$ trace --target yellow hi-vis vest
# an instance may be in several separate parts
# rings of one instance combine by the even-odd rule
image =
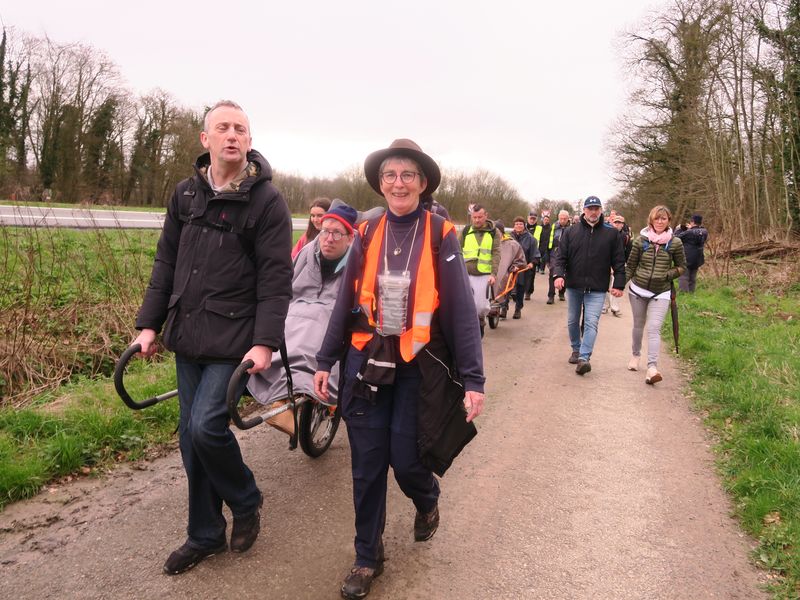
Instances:
[[[533,232],[531,232],[532,236],[537,242],[537,246],[538,244],[541,250],[540,242],[540,239],[543,228],[542,225],[537,224],[534,228]]]
[[[400,352],[405,362],[410,362],[423,347],[430,341],[432,316],[439,305],[438,289],[436,289],[435,260],[431,240],[431,213],[423,210],[425,220],[422,250],[416,273],[415,290],[413,302],[413,325],[400,336]],[[386,214],[379,222],[367,249],[363,271],[363,282],[358,302],[371,328],[375,328],[376,293],[378,269],[382,262],[381,249],[386,223]],[[351,344],[359,350],[363,350],[374,334],[370,332],[361,332],[357,331],[352,333]],[[442,232],[442,239],[455,228],[451,222],[445,221]],[[359,228],[361,235],[365,235],[367,222],[363,222]],[[358,294],[359,282],[355,281],[355,289]]]
[[[480,273],[491,274],[492,268],[492,258],[493,232],[485,232],[479,246],[474,230],[470,229],[464,238],[463,257],[465,261],[477,260],[477,269]]]

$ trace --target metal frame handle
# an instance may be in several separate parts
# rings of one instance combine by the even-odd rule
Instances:
[[[174,397],[178,395],[178,391],[175,390],[137,402],[131,398],[124,386],[124,374],[127,364],[133,356],[141,351],[141,345],[137,343],[132,345],[125,350],[120,357],[116,365],[114,373],[114,384],[117,393],[126,405],[133,410],[140,410],[156,404],[160,402]]]
[[[227,388],[226,399],[229,415],[238,428],[243,430],[250,429],[264,422],[263,416],[257,416],[246,421],[243,420],[238,410],[238,405],[242,396],[239,392],[240,384],[243,378],[248,375],[246,371],[254,366],[254,361],[248,359],[237,366],[230,379]]]

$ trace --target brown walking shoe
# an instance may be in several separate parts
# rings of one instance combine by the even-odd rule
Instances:
[[[230,543],[231,551],[238,553],[247,551],[253,544],[257,538],[260,531],[260,510],[263,505],[263,494],[261,494],[258,506],[253,514],[242,517],[234,517]]]
[[[576,369],[576,373],[582,376],[587,373],[591,371],[591,366],[589,361],[579,360]]]
[[[384,566],[382,560],[375,568],[365,567],[353,566],[344,581],[340,591],[343,598],[350,600],[356,600],[366,597],[370,591],[372,581],[382,574]]]
[[[168,575],[176,575],[189,570],[206,558],[224,552],[227,548],[225,543],[216,548],[199,549],[189,546],[188,541],[170,554],[163,567],[163,572]]]
[[[434,509],[427,513],[423,513],[417,511],[414,524],[414,533],[415,541],[426,541],[432,538],[438,528],[440,519],[439,513],[437,504]]]

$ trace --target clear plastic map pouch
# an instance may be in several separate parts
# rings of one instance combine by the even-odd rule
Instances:
[[[409,271],[387,271],[377,276],[379,289],[377,306],[378,310],[378,316],[376,330],[378,334],[383,336],[402,335],[406,330],[406,321],[408,301],[411,280]]]

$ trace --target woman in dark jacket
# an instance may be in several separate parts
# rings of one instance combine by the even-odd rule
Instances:
[[[626,279],[630,281],[629,296],[634,322],[632,336],[632,357],[628,366],[629,370],[636,371],[639,367],[643,334],[646,324],[648,333],[648,353],[646,383],[653,384],[663,379],[657,367],[660,350],[660,331],[670,304],[670,296],[673,280],[679,277],[687,266],[681,239],[674,237],[669,224],[672,215],[667,207],[658,205],[649,212],[648,226],[641,231],[641,235],[634,240],[630,256],[626,264]]]
[[[387,200],[387,215],[364,223],[353,245],[322,347],[316,357],[315,392],[320,401],[329,402],[328,381],[333,365],[347,354],[340,400],[351,448],[356,535],[355,540],[356,560],[340,591],[345,598],[364,598],[369,592],[372,580],[383,572],[384,557],[382,536],[386,515],[387,474],[390,464],[400,488],[415,504],[414,540],[423,541],[432,538],[439,524],[439,485],[433,473],[441,474],[475,431],[471,421],[480,414],[484,403],[482,353],[477,315],[454,225],[424,209],[419,196],[435,191],[441,179],[438,165],[411,140],[399,139],[388,148],[371,153],[365,161],[365,175],[372,188]]]

